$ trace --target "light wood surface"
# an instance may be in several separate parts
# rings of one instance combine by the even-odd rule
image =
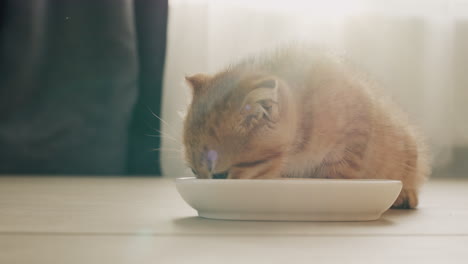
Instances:
[[[275,222],[225,221],[202,219],[179,197],[172,178],[66,177],[33,178],[29,177],[0,177],[0,263],[205,263],[435,263],[468,263],[468,179],[437,179],[429,181],[423,190],[420,207],[416,210],[388,210],[379,221],[365,222]]]

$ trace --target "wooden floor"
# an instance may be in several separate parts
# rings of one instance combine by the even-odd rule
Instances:
[[[423,190],[420,208],[416,210],[389,210],[379,221],[365,222],[272,222],[222,221],[203,219],[181,199],[176,190],[172,178],[73,178],[67,177],[27,178],[1,177],[0,182],[0,264],[30,263],[59,264],[68,263],[140,263],[321,263],[468,263],[468,179],[437,179],[429,181]]]

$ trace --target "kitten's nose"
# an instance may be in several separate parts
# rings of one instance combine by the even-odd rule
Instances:
[[[218,159],[218,153],[214,150],[209,150],[206,155],[206,157],[208,169],[211,173],[215,168],[217,159]]]

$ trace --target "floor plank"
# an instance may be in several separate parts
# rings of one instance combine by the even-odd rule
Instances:
[[[468,236],[427,236],[419,237],[397,236],[385,237],[373,236],[343,237],[339,236],[317,237],[297,236],[293,237],[271,236],[229,236],[221,238],[215,235],[202,237],[190,236],[186,237],[170,236],[163,237],[153,236],[127,236],[123,235],[109,236],[76,236],[60,235],[53,236],[33,235],[0,235],[0,263],[19,264],[33,263],[38,264],[78,264],[111,263],[115,264],[126,263],[156,263],[160,264],[171,263],[257,263],[391,263],[466,263],[467,256],[466,247],[468,243]]]

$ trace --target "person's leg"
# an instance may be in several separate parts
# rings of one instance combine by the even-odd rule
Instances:
[[[137,31],[139,63],[139,96],[133,113],[131,129],[129,135],[128,164],[128,173],[133,174],[138,174],[161,175],[160,157],[159,152],[153,150],[160,148],[161,138],[147,135],[160,135],[161,123],[155,115],[161,117],[162,80],[165,59],[168,4],[166,0],[151,1],[141,0],[135,0],[135,22]]]

